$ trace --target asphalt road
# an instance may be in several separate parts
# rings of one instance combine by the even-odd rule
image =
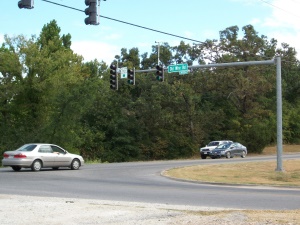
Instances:
[[[79,198],[136,202],[184,205],[211,207],[219,207],[243,209],[271,209],[275,210],[296,209],[300,209],[300,188],[284,188],[245,186],[215,185],[180,181],[167,178],[160,175],[163,170],[178,167],[203,164],[213,164],[239,162],[255,161],[276,160],[276,156],[265,156],[263,157],[254,157],[226,159],[187,160],[123,163],[99,164],[92,164],[86,165],[75,171],[68,169],[61,169],[57,170],[45,169],[39,172],[33,172],[29,169],[23,169],[19,172],[14,172],[10,167],[0,168],[0,194],[7,194],[50,197]],[[300,158],[300,154],[294,154],[290,155],[284,155],[282,159],[293,158]],[[211,173],[213,176],[213,171],[202,171],[205,173]]]

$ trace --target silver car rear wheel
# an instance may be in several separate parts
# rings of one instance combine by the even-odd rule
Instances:
[[[74,159],[71,164],[71,169],[74,170],[78,170],[80,166],[80,161],[78,159]]]
[[[12,166],[12,169],[15,171],[20,171],[21,169],[21,167],[19,166]]]
[[[42,167],[42,163],[41,160],[35,160],[32,164],[31,168],[33,172],[34,171],[40,171]]]

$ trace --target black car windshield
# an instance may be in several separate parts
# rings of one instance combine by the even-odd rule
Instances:
[[[218,146],[216,149],[225,149],[229,148],[231,144],[229,143],[227,144],[223,144]]]
[[[206,146],[218,146],[219,144],[220,143],[216,141],[215,142],[211,142]]]
[[[20,151],[31,151],[36,148],[37,145],[31,144],[27,145],[29,144],[25,145],[24,145],[17,150]]]

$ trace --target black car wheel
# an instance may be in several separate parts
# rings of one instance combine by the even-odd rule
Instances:
[[[74,159],[71,164],[71,169],[74,170],[78,170],[80,166],[80,161],[78,159]]]
[[[42,163],[41,160],[35,160],[32,164],[31,168],[33,172],[34,171],[40,171],[42,167]]]
[[[20,171],[21,169],[21,167],[19,166],[12,166],[12,169],[15,171]]]
[[[203,159],[206,159],[207,156],[203,155],[201,155],[202,160]]]

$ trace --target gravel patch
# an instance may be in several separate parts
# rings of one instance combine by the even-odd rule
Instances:
[[[218,224],[239,225],[282,224],[298,224],[296,223],[278,223],[278,220],[273,220],[266,217],[264,221],[250,219],[246,211],[220,208],[200,207],[175,205],[128,202],[111,201],[84,199],[77,199],[44,197],[23,196],[13,195],[0,195],[0,224],[3,225],[61,225],[91,225],[102,224],[115,225],[119,224],[130,225],[139,225],[186,224],[193,225],[200,224],[213,225]]]
[[[194,207],[173,205],[153,204],[96,200],[82,199],[55,198],[9,195],[0,195],[0,220],[2,225],[20,224],[25,225],[49,224],[64,225],[72,225],[79,224],[83,225],[94,224],[143,224],[147,225],[170,224],[194,224],[194,221],[199,221],[197,215],[193,215],[192,212],[203,211],[208,211],[223,210],[216,208]]]

